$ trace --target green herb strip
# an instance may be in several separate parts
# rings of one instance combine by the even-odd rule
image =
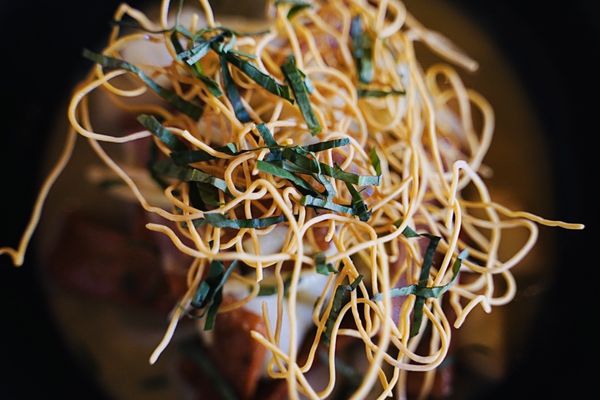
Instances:
[[[259,123],[256,127],[267,147],[272,148],[276,148],[280,147],[279,145],[274,138],[273,134],[271,132],[268,128],[264,123]]]
[[[146,167],[151,177],[160,188],[165,189],[169,184],[160,176],[159,172],[155,168],[158,158],[160,152],[157,146],[154,141],[150,141],[149,158],[146,164]]]
[[[251,122],[252,120],[242,101],[241,96],[237,87],[234,82],[228,67],[226,59],[221,55],[220,60],[223,82],[226,92],[227,96],[233,107],[236,117],[240,122],[244,123]]]
[[[370,152],[370,159],[371,163],[375,170],[377,175],[380,176],[382,175],[381,164],[380,158],[379,157],[375,148],[372,148]]]
[[[297,68],[295,59],[293,56],[289,56],[281,67],[283,73],[291,88],[303,116],[312,135],[317,135],[323,130],[313,110],[310,102],[309,95],[305,81],[305,75]]]
[[[390,90],[368,89],[364,89],[360,88],[356,90],[359,98],[369,98],[367,97],[381,98],[389,96],[395,96],[404,95],[407,93],[403,90],[396,90],[394,89]]]
[[[391,297],[407,296],[413,293],[416,297],[411,326],[410,337],[416,336],[419,332],[423,317],[423,306],[427,298],[437,298],[447,291],[456,280],[458,276],[463,260],[468,257],[468,251],[464,250],[459,254],[452,266],[452,278],[447,284],[440,286],[426,287],[435,252],[441,238],[430,234],[420,234],[408,226],[401,233],[408,238],[425,237],[429,239],[429,243],[425,253],[421,270],[418,284],[404,287],[391,289],[389,293]],[[372,298],[377,301],[383,300],[383,294],[379,293]],[[398,220],[393,223],[397,227],[401,226],[402,221]]]
[[[160,175],[178,179],[187,182],[199,182],[209,184],[214,187],[227,193],[228,192],[226,182],[222,179],[215,177],[195,168],[177,165],[170,159],[157,161],[152,168]]]
[[[159,122],[154,116],[142,114],[137,117],[137,121],[148,130],[155,136],[172,151],[183,151],[187,149],[187,148],[180,140],[176,135],[172,133]]]
[[[333,328],[341,310],[350,300],[350,293],[356,289],[364,277],[360,275],[349,285],[339,285],[336,289],[333,300],[332,308],[331,309],[325,325],[325,331],[323,334],[323,342],[327,345],[329,345]]]
[[[371,185],[376,186],[380,185],[381,181],[381,176],[363,175],[359,175],[349,172],[344,171],[338,168],[337,169],[326,164],[320,162],[322,173],[326,175],[342,181],[360,186],[364,186]]]
[[[295,164],[307,173],[322,174],[349,183],[361,186],[374,185],[376,186],[380,184],[381,180],[381,176],[363,175],[359,175],[349,172],[344,171],[339,168],[332,167],[327,164],[319,162],[306,156],[296,148],[285,148],[283,151],[283,157],[291,162]]]
[[[266,146],[270,148],[270,153],[273,157],[273,159],[281,159],[281,152],[280,147],[274,138],[273,134],[271,132],[268,128],[264,123],[261,123],[256,126],[257,130],[261,136]]]
[[[401,234],[407,238],[411,238],[420,237],[421,235],[408,226],[407,225]],[[393,224],[396,228],[400,227],[401,223],[402,225],[402,220],[398,220],[393,223]]]
[[[214,294],[212,302],[209,306],[207,311],[205,323],[204,330],[211,330],[213,329],[218,309],[222,301],[222,290],[225,283],[231,274],[238,264],[238,260],[234,260],[229,267],[221,276],[216,287],[213,288],[213,292]]]
[[[214,160],[220,158],[203,150],[197,149],[199,150],[192,150],[176,151],[172,152],[170,156],[176,164],[181,166],[199,162]],[[238,151],[236,145],[233,143],[229,143],[223,146],[215,147],[213,149],[218,152],[230,155],[237,155],[243,153]]]
[[[300,203],[304,206],[312,206],[310,207],[320,208],[339,213],[346,214],[354,215],[354,208],[338,204],[329,199],[325,199],[314,197],[310,195],[306,195],[302,198]]]
[[[204,330],[211,330],[214,326],[215,319],[220,305],[222,301],[222,290],[227,280],[233,271],[239,264],[238,260],[234,260],[226,270],[221,261],[212,261],[207,276],[200,284],[194,295],[190,304],[194,309],[204,309],[206,314]]]
[[[189,65],[192,72],[194,76],[204,83],[211,94],[219,98],[223,94],[217,82],[203,73],[201,68],[199,64],[195,63],[186,63]],[[170,38],[175,50],[178,54],[178,59],[184,59],[186,62],[190,60],[185,58],[182,54],[186,53],[180,43],[178,37],[177,32],[173,32]]]
[[[258,293],[257,296],[268,296],[277,294],[278,290],[278,289],[277,285],[261,285]],[[284,280],[284,296],[287,296],[289,287],[291,283],[291,277],[289,277]]]
[[[213,187],[209,184],[198,182],[189,182],[189,195],[190,203],[194,208],[205,211],[209,211],[207,205],[211,206],[216,207],[220,206],[218,191],[215,191]]]
[[[134,65],[126,61],[103,55],[84,49],[83,54],[84,57],[106,68],[117,68],[126,70],[135,74],[151,89],[164,99],[171,104],[178,110],[196,120],[200,119],[203,112],[203,107],[197,104],[185,100],[172,91],[161,86],[149,77],[140,69]]]
[[[425,288],[427,284],[434,255],[441,238],[432,235],[429,239],[429,243],[424,256],[419,278],[418,287],[421,288]],[[410,337],[416,336],[419,332],[423,317],[423,309],[426,298],[418,296],[415,301],[411,325]]]
[[[412,285],[399,288],[394,288],[389,291],[391,297],[399,297],[406,296],[411,294],[425,298],[438,298],[452,286],[458,277],[459,272],[463,261],[468,256],[468,252],[466,251],[461,252],[453,264],[452,271],[452,279],[446,284],[441,286],[427,287],[421,287],[418,285]],[[380,301],[384,298],[382,293],[379,293],[372,297],[374,301]]]
[[[310,152],[319,152],[334,148],[335,148],[347,145],[351,142],[348,138],[340,138],[342,139],[337,139],[325,141],[305,146],[301,146],[305,151]]]
[[[283,215],[271,217],[246,219],[228,219],[225,215],[216,213],[205,213],[203,219],[197,219],[193,221],[195,227],[199,227],[206,224],[209,224],[215,227],[221,228],[244,229],[262,229],[285,221],[286,217]]]
[[[355,61],[357,69],[359,80],[364,83],[370,83],[373,79],[374,75],[372,58],[373,54],[373,40],[369,33],[363,28],[363,22],[358,15],[351,20],[350,34],[352,41],[352,51]]]
[[[315,176],[318,182],[322,184],[324,188],[324,192],[323,195],[328,199],[326,200],[331,200],[335,197],[336,193],[335,187],[334,186],[325,176],[318,174]]]
[[[315,253],[314,257],[316,272],[323,275],[329,275],[332,273],[336,273],[338,272],[332,263],[327,263],[325,253],[320,252],[316,254]]]
[[[289,10],[287,15],[287,19],[291,20],[294,16],[298,15],[301,11],[308,9],[312,7],[310,4],[296,4],[298,5],[293,5]]]
[[[275,3],[276,6],[283,5],[291,5],[288,11],[287,15],[287,19],[291,19],[301,11],[312,7],[312,4],[310,2],[303,0],[277,0]]]
[[[257,167],[260,171],[265,172],[278,177],[283,178],[289,181],[302,193],[306,193],[311,194],[318,195],[318,193],[310,184],[300,177],[278,165],[273,162],[258,160],[257,163]]]
[[[268,91],[293,103],[294,101],[290,96],[289,87],[278,83],[274,78],[266,74],[261,71],[251,63],[230,52],[221,52],[222,56],[227,60],[227,62],[236,67],[251,79]],[[219,52],[218,47],[213,44],[212,48]]]
[[[360,194],[354,187],[351,183],[345,182],[346,186],[350,193],[352,198],[352,207],[354,215],[357,215],[361,221],[365,222],[369,220],[371,216],[371,212],[369,211]]]
[[[185,51],[178,52],[177,59],[184,61],[191,66],[195,64],[208,54],[211,49],[212,44],[223,40],[226,34],[222,33],[209,38],[210,39],[199,38],[193,42],[193,46],[189,49]]]

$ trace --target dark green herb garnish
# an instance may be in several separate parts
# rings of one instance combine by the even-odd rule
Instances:
[[[297,148],[285,148],[283,151],[284,158],[299,167],[303,173],[314,174],[321,174],[335,178],[335,179],[361,186],[374,185],[379,185],[381,180],[381,176],[359,175],[349,172],[344,171],[339,168],[334,168],[327,164],[319,162],[314,159],[308,157],[301,151]]]
[[[369,185],[378,186],[381,181],[381,176],[377,175],[376,176],[368,175],[359,175],[349,172],[344,171],[338,168],[337,169],[323,163],[320,163],[322,173],[326,175],[342,181],[360,186],[365,186]]]
[[[382,172],[381,167],[381,162],[379,157],[375,148],[372,148],[370,152],[370,159],[371,163],[373,166],[377,175],[381,177]]]
[[[274,4],[277,6],[282,5],[309,5],[310,7],[311,3],[308,1],[306,0],[276,0]]]
[[[317,152],[324,151],[330,149],[347,145],[351,142],[348,138],[340,138],[342,139],[337,139],[325,141],[301,147],[307,152]]]
[[[177,179],[187,182],[200,182],[209,184],[214,187],[227,193],[227,186],[224,180],[208,174],[200,170],[190,167],[177,165],[170,159],[157,161],[152,168],[160,175]]]
[[[278,289],[277,285],[261,285],[258,293],[257,296],[268,296],[272,295],[277,294]],[[291,283],[291,277],[289,277],[284,280],[284,296],[288,296],[288,290]]]
[[[300,202],[302,205],[316,208],[320,208],[339,213],[354,215],[354,208],[347,206],[338,204],[334,202],[330,199],[325,199],[308,195],[304,195]]]
[[[304,83],[304,85],[308,93],[311,94],[315,91],[315,89],[314,85],[308,76],[306,76],[300,69],[299,71],[300,73]]]
[[[310,184],[300,177],[273,162],[258,160],[257,163],[257,167],[259,170],[281,178],[287,179],[289,181],[302,193],[311,193],[318,196],[318,193]]]
[[[425,288],[428,280],[433,260],[433,257],[436,251],[438,245],[441,238],[436,236],[429,236],[429,243],[424,256],[419,278],[418,285],[419,288]],[[414,306],[411,326],[410,337],[416,336],[419,332],[423,317],[423,309],[425,301],[425,297],[417,296]]]
[[[203,38],[199,38],[193,41],[194,45],[189,49],[185,51],[178,52],[177,59],[184,61],[191,66],[195,64],[208,54],[211,49],[211,44],[224,40],[225,35],[222,33],[207,39]]]
[[[354,215],[357,215],[361,221],[365,222],[369,220],[371,216],[371,212],[369,211],[360,194],[354,187],[351,183],[345,182],[346,186],[350,193],[352,198],[352,207]]]
[[[180,140],[176,135],[172,133],[167,129],[153,116],[145,114],[142,114],[137,117],[137,121],[143,126],[147,129],[171,150],[174,151],[183,151],[188,149]]]
[[[177,165],[186,165],[198,162],[214,160],[218,158],[203,150],[199,149],[197,150],[192,150],[176,151],[172,152],[170,156]],[[223,146],[215,147],[214,148],[216,151],[230,155],[235,155],[239,154],[236,145],[233,143],[229,143]]]
[[[297,68],[295,59],[293,56],[289,56],[281,67],[283,73],[291,88],[303,116],[312,135],[316,135],[322,131],[322,128],[312,108],[310,101],[307,87],[305,83],[305,74]]]
[[[222,301],[222,290],[225,283],[233,271],[239,264],[238,260],[234,260],[226,270],[221,261],[216,260],[211,262],[207,276],[199,285],[191,301],[190,305],[195,309],[202,310],[201,316],[206,315],[204,330],[212,330],[218,309]]]
[[[303,10],[311,8],[311,4],[298,4],[291,7],[290,8],[288,12],[287,17],[289,19],[291,19]]]
[[[217,207],[221,205],[219,199],[218,191],[215,191],[213,186],[206,183],[196,182],[189,182],[189,194],[190,204],[195,208],[201,210],[208,211],[207,205]]]
[[[277,0],[274,5],[282,5],[287,4],[292,6],[288,9],[287,19],[291,19],[302,10],[313,7],[310,2],[303,0]]]
[[[276,148],[280,147],[274,138],[273,134],[271,132],[268,128],[264,123],[259,123],[256,127],[267,147],[272,148]]]
[[[366,89],[359,88],[357,91],[358,97],[361,98],[371,97],[380,98],[391,96],[405,95],[407,93],[403,90],[396,90],[394,89],[390,90],[370,89]]]
[[[200,309],[204,307],[209,293],[211,289],[210,285],[208,282],[209,279],[214,279],[214,276],[210,275],[217,269],[215,267],[213,270],[212,262],[206,279],[200,282],[200,283],[191,301],[191,305],[193,308]],[[216,276],[219,272],[215,272],[214,275]]]
[[[233,107],[236,117],[240,122],[244,123],[252,121],[252,119],[248,113],[242,101],[241,96],[237,87],[234,82],[229,70],[227,63],[224,57],[221,56],[220,59],[223,83],[226,91],[227,96]]]
[[[408,226],[403,230],[402,234],[407,238],[411,238],[418,237],[421,235],[417,233],[414,230]]]
[[[280,147],[274,138],[272,133],[264,123],[256,125],[257,130],[261,136],[266,146],[269,147],[270,151],[272,157],[271,158],[275,160],[281,160],[281,152]]]
[[[225,283],[233,271],[238,265],[238,261],[234,260],[230,265],[228,269],[221,273],[220,279],[215,287],[212,288],[213,298],[206,313],[206,318],[205,323],[204,330],[212,330],[214,326],[215,319],[218,312],[218,309],[222,301],[222,290]],[[222,262],[220,268],[222,271]],[[210,298],[211,293],[209,293]]]
[[[285,221],[286,217],[283,215],[271,217],[246,219],[228,219],[225,215],[216,213],[205,213],[203,219],[197,219],[193,221],[194,226],[198,227],[207,224],[220,228],[245,229],[243,228],[252,229],[262,229]]]
[[[336,190],[334,186],[329,180],[328,178],[320,174],[316,174],[318,175],[315,175],[316,180],[323,185],[324,189],[324,191],[323,195],[329,200],[333,199],[334,198],[336,194]]]
[[[239,33],[230,29],[222,27],[203,29],[196,33],[193,37],[193,45],[190,49],[178,51],[178,59],[183,60],[191,66],[197,77],[210,79],[202,75],[198,68],[198,63],[211,49],[217,53],[223,59],[240,70],[251,79],[268,91],[293,103],[293,99],[290,96],[289,89],[286,85],[281,85],[272,77],[262,72],[258,68],[242,57],[249,58],[254,58],[256,56],[233,49],[235,42],[237,36],[241,36],[261,34],[269,31],[263,31],[255,33]],[[207,39],[206,34],[221,32]],[[237,89],[231,89],[231,84],[228,90],[228,97],[232,94],[229,92]]]
[[[211,94],[217,97],[223,96],[220,88],[216,81],[204,74],[201,67],[197,62],[202,56],[197,54],[200,51],[196,51],[191,53],[189,59],[197,57],[196,61],[191,62],[187,59],[185,60],[189,65],[194,76],[204,83]],[[179,24],[180,19],[183,8],[183,0],[180,0],[176,16],[176,20],[174,29],[170,39],[177,54],[179,55],[185,52],[179,40],[178,35],[180,33],[187,37],[193,44],[192,34],[180,25]],[[183,58],[177,58],[182,60]]]
[[[328,275],[332,273],[336,273],[338,272],[332,263],[327,263],[325,254],[321,252],[318,253],[313,256],[315,262],[316,272],[317,272],[324,275]]]
[[[253,60],[257,59],[257,56],[253,54],[239,50],[235,49],[230,49],[229,52],[242,57],[248,58]]]
[[[159,173],[155,168],[155,166],[159,159],[159,155],[160,151],[154,141],[150,141],[149,156],[146,166],[147,170],[148,170],[151,177],[159,187],[163,189],[168,186],[167,182],[161,177]]]
[[[453,283],[456,279],[463,260],[468,256],[468,252],[464,251],[459,254],[452,267],[453,275],[451,280],[448,284],[437,287],[427,287],[427,282],[429,277],[434,255],[441,238],[427,233],[419,234],[411,228],[407,226],[402,233],[405,237],[409,238],[424,237],[429,239],[429,243],[424,256],[419,279],[418,284],[400,288],[392,289],[390,293],[392,297],[405,296],[411,294],[416,295],[411,325],[410,337],[416,336],[419,332],[423,317],[423,309],[425,301],[428,298],[441,296]],[[393,223],[397,227],[401,226],[402,221],[398,220]],[[377,300],[382,300],[382,294],[374,295]]]
[[[217,82],[211,78],[202,73],[200,68],[198,64],[192,65],[192,71],[195,77],[197,78],[205,84],[210,93],[216,97],[222,96],[223,94]]]
[[[308,157],[304,151],[300,148],[284,148],[282,154],[284,159],[294,165],[290,167],[294,169],[295,172],[307,174],[321,174],[322,170],[319,162],[314,158]]]
[[[266,74],[261,71],[251,63],[230,52],[221,52],[222,56],[231,64],[237,68],[258,84],[268,91],[293,103],[294,101],[290,96],[289,87],[278,83],[274,78]],[[214,44],[212,49],[215,49]]]
[[[350,293],[356,289],[364,277],[360,274],[350,285],[339,285],[335,290],[332,307],[331,309],[325,325],[325,331],[323,334],[323,340],[324,344],[329,345],[333,328],[341,310],[350,300]]]
[[[411,238],[420,237],[421,235],[408,226],[407,225],[401,234],[407,238]],[[392,224],[397,228],[399,228],[402,223],[401,219],[397,220]]]
[[[391,297],[400,297],[413,294],[419,297],[428,298],[438,298],[449,289],[452,284],[456,281],[463,261],[468,256],[468,252],[464,249],[458,256],[452,266],[452,279],[446,284],[441,286],[427,287],[421,287],[415,284],[399,288],[394,288],[389,291]],[[379,301],[383,299],[383,293],[379,293],[372,297],[374,301]]]
[[[170,38],[175,50],[178,54],[178,58],[186,61],[190,68],[194,76],[203,82],[206,86],[210,93],[217,97],[223,96],[221,90],[217,82],[203,73],[202,69],[199,64],[195,63],[191,63],[187,62],[192,58],[187,58],[184,54],[188,53],[183,48],[180,43],[178,37],[177,32],[173,32]]]
[[[185,100],[172,91],[161,86],[149,77],[140,69],[134,65],[126,61],[92,52],[91,50],[83,49],[83,56],[94,62],[99,64],[106,68],[117,68],[126,70],[135,74],[151,89],[164,99],[171,104],[178,110],[196,120],[200,118],[203,112],[203,107],[197,104]]]
[[[373,53],[373,39],[363,26],[363,22],[360,16],[356,16],[351,20],[350,34],[352,41],[352,51],[355,61],[357,69],[359,80],[364,83],[370,83],[373,79],[374,74],[372,57]]]
[[[258,292],[257,296],[269,296],[273,295],[277,293],[277,287],[274,285],[261,285]]]

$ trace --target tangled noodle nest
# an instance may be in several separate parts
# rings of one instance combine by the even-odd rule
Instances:
[[[204,105],[203,115],[197,120],[161,101],[136,75],[120,67],[107,72],[98,64],[73,95],[68,114],[72,127],[63,155],[42,189],[33,217],[18,250],[2,248],[20,266],[46,194],[72,154],[76,133],[86,137],[97,155],[127,184],[145,211],[161,216],[166,222],[148,224],[146,228],[168,236],[179,251],[193,257],[187,273],[188,290],[174,310],[166,336],[150,359],[154,363],[169,341],[181,316],[185,315],[211,261],[239,260],[252,269],[253,275],[232,274],[230,278],[253,287],[248,296],[219,307],[220,314],[243,306],[257,295],[264,276],[274,277],[278,290],[277,324],[270,326],[265,306],[266,335],[253,331],[253,337],[272,352],[268,370],[270,377],[287,379],[290,397],[326,398],[335,387],[336,340],[341,335],[360,339],[369,366],[352,398],[359,399],[376,389],[380,399],[391,395],[395,386],[402,389],[407,371],[428,371],[423,393],[431,386],[433,374],[448,352],[451,335],[450,312],[455,329],[460,327],[471,310],[480,305],[486,312],[513,299],[516,284],[510,269],[522,260],[536,242],[539,224],[580,229],[580,225],[549,221],[525,212],[514,212],[492,201],[480,174],[494,128],[494,113],[488,102],[477,92],[464,86],[456,70],[447,64],[435,64],[425,71],[415,58],[414,42],[422,42],[441,57],[465,69],[475,70],[478,65],[438,34],[424,28],[398,0],[341,0],[319,1],[288,18],[289,4],[272,5],[269,11],[273,18],[268,32],[238,36],[231,49],[245,53],[252,64],[281,83],[287,82],[280,67],[293,54],[297,67],[312,81],[311,108],[322,130],[314,137],[298,105],[268,91],[236,67],[228,69],[251,122],[240,122],[229,96],[215,96],[178,56],[171,39],[174,8],[164,0],[157,23],[125,4],[114,14],[117,22],[129,15],[144,30],[122,35],[122,26],[116,24],[102,55],[123,59],[122,50],[132,42],[147,41],[164,46],[173,59],[169,66],[138,65],[142,72],[186,101]],[[101,142],[126,143],[153,136],[147,129],[120,137],[95,132],[90,121],[89,95],[99,88],[107,92],[118,107],[133,113],[148,113],[160,118],[164,127],[189,149],[205,151],[212,160],[191,165],[226,182],[226,190],[217,190],[218,206],[203,210],[192,206],[189,181],[171,179],[163,192],[172,208],[151,205],[134,181],[103,149]],[[357,187],[371,215],[367,220],[351,214],[320,209],[303,204],[304,193],[288,180],[256,168],[258,161],[267,159],[272,150],[256,126],[263,122],[279,145],[288,147],[342,139],[348,144],[308,154],[308,158],[360,176],[380,176],[380,184]],[[299,363],[296,311],[298,282],[305,271],[314,271],[317,250],[329,247],[326,260],[339,271],[330,275],[312,314],[315,329],[306,340],[312,343],[306,361]],[[460,279],[448,286],[444,296],[407,296],[394,315],[390,289],[418,283],[424,261],[424,238],[410,238],[410,228],[440,238],[436,256],[422,288],[442,287],[455,279],[452,268],[462,251],[470,253],[460,267]],[[361,84],[351,34],[353,20],[358,15],[371,38],[374,77],[368,86]],[[283,222],[258,229],[230,229],[207,224],[195,227],[193,222],[215,212],[232,219],[282,218]],[[305,375],[314,365],[317,348],[328,333],[329,381],[323,388],[312,387]],[[498,248],[507,230],[526,229],[529,238],[509,259],[499,260]],[[354,202],[352,190],[344,181],[327,176],[325,183],[307,176],[304,180],[321,190],[327,182],[336,190],[331,200],[344,206]],[[195,13],[186,29],[190,32],[219,27],[206,0],[200,0],[201,17]],[[223,70],[216,52],[209,52],[198,63],[205,75],[217,82],[223,82]],[[275,253],[262,253],[259,239],[285,226],[283,247]],[[336,289],[349,281],[358,285],[330,322]],[[290,338],[280,338],[283,308],[287,307]],[[424,317],[410,335],[414,305],[421,307]],[[152,141],[166,157],[172,149],[155,135]],[[395,93],[361,97],[360,87]],[[420,341],[427,340],[427,354],[416,354]],[[216,147],[231,144],[241,151],[230,153]],[[370,156],[373,148],[380,161],[380,172]],[[280,340],[289,340],[288,352],[281,350]],[[290,283],[284,299],[284,289],[285,272]],[[182,35],[180,44],[186,48],[190,41]],[[481,117],[476,125],[473,114]],[[445,297],[449,306],[441,307]]]

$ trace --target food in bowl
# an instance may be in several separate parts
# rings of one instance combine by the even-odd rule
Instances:
[[[18,249],[2,248],[20,266],[50,187],[67,163],[78,135],[85,137],[106,167],[89,170],[89,178],[108,188],[109,193],[140,205],[144,211],[130,222],[156,234],[137,233],[143,242],[151,242],[159,253],[153,255],[97,228],[92,235],[89,223],[71,222],[71,244],[89,234],[129,254],[123,263],[97,264],[93,277],[66,269],[67,260],[55,263],[54,272],[72,285],[125,301],[164,308],[165,299],[176,298],[165,335],[149,358],[154,364],[171,341],[179,321],[188,317],[197,322],[197,341],[182,348],[197,365],[183,364],[181,372],[191,382],[204,382],[196,390],[203,395],[212,390],[222,397],[259,398],[381,398],[396,392],[401,396],[424,397],[444,384],[443,363],[451,349],[452,328],[459,328],[473,309],[481,307],[487,312],[512,300],[516,284],[511,272],[535,244],[539,224],[581,230],[582,225],[548,220],[498,204],[491,197],[482,176],[486,171],[483,161],[492,139],[494,116],[490,104],[477,92],[464,86],[455,68],[441,63],[424,70],[415,57],[414,43],[420,42],[461,69],[476,70],[477,64],[441,35],[422,26],[399,1],[362,2],[356,1],[278,1],[270,5],[271,22],[266,29],[251,31],[218,24],[207,1],[200,1],[199,12],[186,13],[164,0],[157,23],[125,4],[118,9],[108,45],[100,53],[87,50],[82,54],[96,65],[75,92],[67,110],[71,128],[63,155],[42,188],[31,222]],[[103,107],[93,105],[95,91],[128,116],[120,125],[135,126],[134,132],[100,131],[95,126]],[[527,232],[527,240],[508,258],[498,256],[499,244],[516,229]],[[125,156],[118,159],[106,148],[121,145]],[[473,113],[479,113],[483,122],[475,124]],[[70,253],[62,248],[56,257]]]

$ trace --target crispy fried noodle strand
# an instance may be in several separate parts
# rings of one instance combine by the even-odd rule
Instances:
[[[479,173],[493,134],[494,110],[480,94],[464,87],[455,68],[443,63],[424,70],[415,57],[414,42],[421,42],[450,63],[466,69],[477,69],[477,64],[440,35],[425,28],[396,0],[340,0],[316,1],[287,15],[294,5],[284,1],[271,5],[269,30],[250,35],[221,28],[206,0],[201,0],[188,26],[172,25],[177,9],[163,0],[159,21],[153,22],[139,11],[123,4],[115,15],[115,21],[127,17],[137,22],[139,29],[125,35],[117,23],[106,46],[88,77],[76,88],[67,112],[72,127],[61,157],[44,183],[18,248],[0,248],[20,267],[49,191],[71,157],[77,133],[86,138],[101,160],[124,181],[142,207],[165,222],[146,224],[148,229],[167,236],[178,250],[194,258],[188,278],[189,289],[173,311],[166,335],[149,360],[153,364],[167,345],[202,281],[208,262],[238,260],[256,272],[254,278],[233,273],[231,279],[244,279],[255,287],[246,298],[218,310],[225,313],[253,299],[264,276],[275,276],[278,288],[283,288],[282,264],[290,266],[285,302],[280,290],[277,325],[269,327],[267,336],[253,331],[252,337],[270,350],[269,376],[287,380],[290,398],[325,399],[335,387],[336,341],[341,335],[360,339],[369,365],[351,399],[361,399],[374,392],[382,399],[397,391],[402,396],[406,371],[434,371],[448,352],[452,328],[442,304],[443,295],[449,297],[457,329],[476,306],[488,311],[511,300],[516,290],[511,271],[535,244],[539,224],[581,230],[583,225],[546,220],[527,212],[513,211],[493,201]],[[108,155],[101,143],[130,143],[152,136],[164,162],[191,154],[200,157],[171,165],[163,192],[171,207],[151,203],[126,169]],[[308,359],[299,362],[296,312],[299,280],[304,272],[315,269],[314,252],[325,244],[331,248],[325,260],[335,267],[315,307]],[[106,91],[120,108],[154,116],[162,136],[150,125],[124,137],[94,132],[87,98],[96,90]],[[146,41],[163,46],[173,59],[169,66],[128,65],[106,59],[125,61],[122,51],[131,42]],[[394,318],[391,291],[406,282],[418,290],[443,286],[453,280],[453,267],[459,254],[466,249],[471,256],[459,264],[461,277],[436,296],[410,294]],[[329,377],[325,387],[312,387],[305,375],[315,364],[315,349],[328,336]],[[523,247],[508,259],[499,259],[498,248],[508,230],[523,229],[530,235]],[[422,246],[428,238],[409,238],[407,227],[439,239],[436,261],[421,276],[427,262]],[[283,226],[286,233],[282,248],[270,253],[261,253],[260,238]],[[216,194],[211,205],[194,203],[193,191],[199,187]],[[348,301],[334,306],[336,288],[347,289]],[[258,221],[264,225],[227,226],[228,220]],[[428,355],[416,354],[420,340],[428,340]],[[337,140],[338,144],[321,149],[307,146]],[[289,338],[280,338],[281,324],[289,323]],[[422,307],[422,319],[410,318],[414,307]],[[479,129],[472,119],[474,110],[483,117]],[[288,320],[282,320],[282,307],[287,307]],[[289,345],[282,351],[281,340],[289,340]],[[268,326],[267,308],[263,314]]]

